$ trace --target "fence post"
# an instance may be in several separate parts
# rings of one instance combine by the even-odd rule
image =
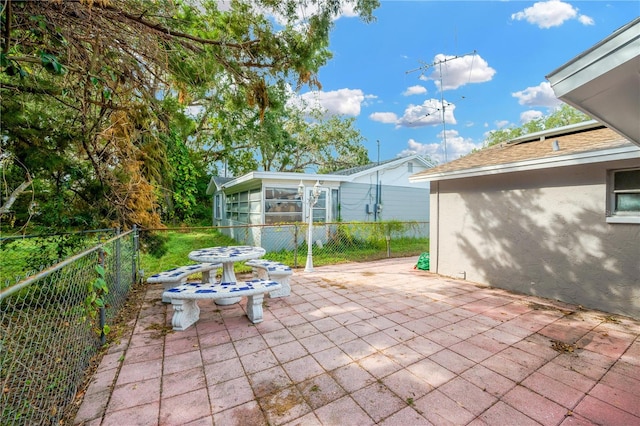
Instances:
[[[100,340],[102,346],[106,343],[106,336],[104,332],[104,327],[106,323],[106,310],[104,306],[99,307],[99,316],[100,336]],[[105,258],[105,253],[102,247],[98,251],[98,257],[99,263],[106,271]]]
[[[385,237],[386,241],[387,253],[387,258],[390,258],[391,256],[390,243],[391,237],[390,235],[386,235]]]
[[[298,261],[297,263],[298,255],[298,223],[294,224],[294,268],[298,268]]]
[[[117,291],[120,295],[121,283],[121,273],[122,275],[121,266],[121,238],[119,238],[121,231],[118,226],[116,229],[116,236],[118,237],[115,243],[115,281],[114,286]]]
[[[132,282],[137,285],[138,279],[138,272],[137,267],[138,265],[136,261],[137,260],[137,256],[139,252],[139,231],[137,225],[133,224],[133,247],[132,260],[131,258],[132,264]]]

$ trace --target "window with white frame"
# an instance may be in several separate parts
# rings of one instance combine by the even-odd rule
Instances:
[[[318,199],[312,210],[313,212],[313,222],[327,222],[327,189],[321,189],[319,195]],[[312,190],[310,190],[307,196],[312,197]]]
[[[228,194],[226,198],[226,219],[236,221],[243,223],[260,224],[260,213],[261,201],[260,197],[261,193],[260,189],[253,189],[255,190],[239,192],[234,194]]]
[[[297,187],[292,188],[274,187],[265,187],[264,218],[265,224],[300,222],[302,221],[302,202],[299,197]]]
[[[340,221],[341,219],[340,211],[339,198],[339,190],[337,189],[332,189],[331,192],[331,199],[332,213],[330,221],[331,220],[336,221]]]
[[[214,198],[214,217],[217,221],[218,220],[222,219],[222,198],[221,194],[216,194]]]
[[[636,169],[632,169],[614,170],[609,172],[608,181],[608,206],[607,217],[609,222],[629,222],[640,223],[640,168]]]
[[[226,200],[226,218],[229,220],[238,220],[238,193],[234,194],[228,194]]]

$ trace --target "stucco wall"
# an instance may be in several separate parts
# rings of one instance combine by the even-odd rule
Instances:
[[[536,172],[522,172],[435,182],[431,183],[431,270],[440,274],[558,300],[633,317],[640,318],[640,224],[609,224],[605,223],[606,195],[606,165],[595,164],[545,170]],[[637,166],[638,160],[608,164],[609,168]]]

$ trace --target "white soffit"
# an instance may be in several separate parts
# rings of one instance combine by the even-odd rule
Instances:
[[[610,36],[553,72],[546,77],[558,98],[596,119],[634,143],[640,146],[640,17],[636,19],[618,30]]]

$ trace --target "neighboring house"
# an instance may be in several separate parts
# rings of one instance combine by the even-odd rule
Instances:
[[[515,140],[481,150],[459,159],[411,176],[411,182],[431,182],[430,247],[430,271],[440,274],[634,317],[640,316],[640,148],[596,121],[585,123],[524,136]]]
[[[206,193],[213,196],[213,224],[222,227],[233,227],[249,225],[268,225],[307,222],[310,206],[310,194],[317,181],[320,185],[320,195],[317,202],[313,207],[313,222],[323,223],[356,221],[367,222],[390,220],[427,222],[429,218],[429,183],[411,184],[408,176],[434,166],[422,157],[415,155],[326,174],[314,174],[283,172],[252,172],[236,178],[212,177]],[[224,228],[227,233],[240,241],[260,245],[270,251],[291,248],[293,241],[285,243],[281,236],[268,236],[277,231],[257,227],[250,229]],[[326,230],[320,227],[314,239],[325,240]],[[303,197],[298,196],[301,183],[304,188]],[[411,202],[414,200],[423,200],[421,204]],[[410,202],[412,208],[406,208]]]

